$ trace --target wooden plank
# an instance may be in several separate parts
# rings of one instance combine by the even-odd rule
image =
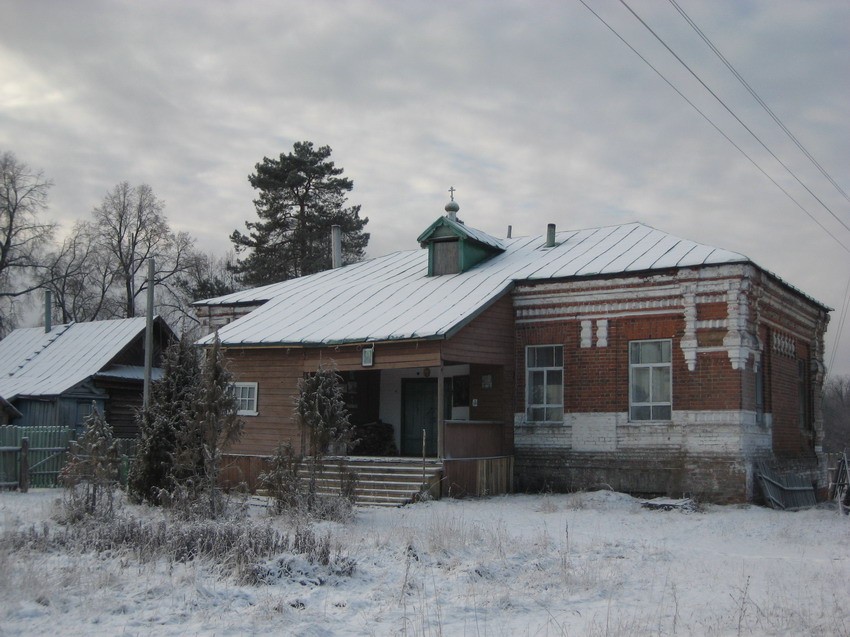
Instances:
[[[444,343],[442,347],[442,360],[466,363],[474,363],[512,366],[514,362],[514,344],[515,334],[513,321],[514,317],[511,295],[506,295]]]

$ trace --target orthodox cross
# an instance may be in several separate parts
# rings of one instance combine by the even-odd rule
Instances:
[[[454,199],[453,195],[456,189],[452,186],[449,189],[451,200],[452,201],[454,201]]]

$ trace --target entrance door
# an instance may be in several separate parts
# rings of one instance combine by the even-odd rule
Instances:
[[[402,413],[401,454],[405,456],[422,456],[422,429],[426,431],[426,455],[433,457],[437,455],[437,379],[433,378],[426,379],[402,379]]]

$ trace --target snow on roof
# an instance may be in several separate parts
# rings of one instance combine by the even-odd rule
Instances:
[[[137,318],[65,324],[56,326],[47,334],[42,327],[17,329],[0,341],[0,394],[10,399],[20,396],[52,396],[61,394],[100,371],[135,338],[144,333],[146,318]]]
[[[512,287],[514,282],[623,273],[718,264],[750,262],[747,256],[681,239],[639,223],[556,233],[556,246],[545,248],[545,237],[523,237],[499,241],[505,251],[463,273],[427,277],[427,249],[401,252],[253,290],[211,299],[200,304],[215,305],[266,297],[266,304],[218,330],[223,345],[323,345],[356,342],[444,338],[451,336]],[[199,342],[212,343],[212,334]]]
[[[458,220],[457,221],[445,216],[439,218],[416,239],[421,242],[427,239],[438,226],[444,226],[450,228],[457,236],[463,236],[498,250],[505,250],[501,240],[494,237],[480,230],[471,227]]]
[[[95,374],[96,378],[126,379],[133,380],[144,380],[144,366],[117,365],[113,365],[102,371]],[[151,368],[151,381],[162,380],[165,371],[161,368]]]

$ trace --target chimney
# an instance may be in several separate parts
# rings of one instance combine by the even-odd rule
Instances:
[[[550,223],[547,227],[546,242],[545,247],[550,248],[555,246],[555,241],[556,227],[554,223]]]
[[[508,225],[507,229],[507,233],[506,238],[512,238],[512,226],[510,225]]]
[[[50,290],[45,290],[44,303],[44,329],[45,333],[50,333],[52,326],[52,294]]]
[[[332,268],[336,269],[342,266],[342,257],[341,234],[341,227],[338,225],[332,225]]]

